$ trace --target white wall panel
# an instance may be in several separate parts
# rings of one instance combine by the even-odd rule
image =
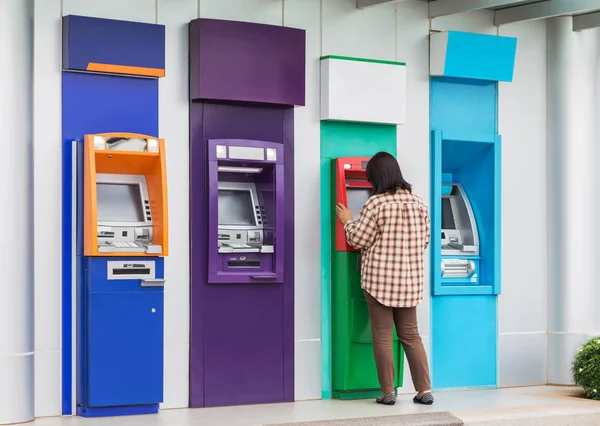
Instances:
[[[320,224],[314,209],[320,202],[320,136],[319,103],[320,12],[320,0],[286,0],[284,21],[287,26],[306,30],[306,106],[295,109],[294,114],[296,180],[295,185],[295,336],[296,340],[295,357],[295,400],[317,399],[321,398],[321,352],[320,329],[321,325],[320,304]]]
[[[334,55],[383,60],[396,60],[396,37],[395,18],[396,4],[387,4],[361,10],[356,9],[356,0],[322,0],[322,56]]]
[[[294,114],[295,148],[295,168],[296,172],[295,191],[295,332],[297,341],[308,339],[320,339],[320,225],[314,209],[320,202],[320,132],[319,109],[320,0],[285,0],[285,22],[287,26],[306,30],[306,106],[295,108]],[[302,358],[296,358],[297,369],[303,362]],[[313,395],[314,388],[311,392],[306,390],[301,393]],[[301,351],[296,354],[304,357],[307,352]],[[320,378],[318,392],[320,396]]]
[[[165,260],[165,271],[167,282],[165,289],[165,367],[164,408],[188,407],[189,371],[189,298],[190,290],[189,261],[189,145],[188,50],[188,22],[197,17],[197,0],[158,0],[158,23],[166,25],[166,76],[159,80],[159,134],[164,138],[167,152],[167,176],[169,192],[169,255]]]
[[[61,402],[62,396],[60,391],[61,387],[61,371],[60,367],[61,359],[61,351],[57,349],[51,350],[36,351],[34,365],[35,363],[35,413],[36,417],[42,417],[57,416],[61,414]]]
[[[102,18],[141,22],[156,23],[156,0],[63,0],[63,15],[78,15]]]
[[[164,401],[160,405],[160,409],[183,408],[189,407],[189,344],[179,345],[170,344],[165,347],[164,360]],[[165,327],[165,333],[168,334],[169,330]]]
[[[547,383],[555,385],[566,385],[573,384],[573,377],[571,371],[571,366],[574,358],[579,348],[593,337],[598,337],[597,333],[592,334],[580,333],[561,333],[549,332],[547,336],[548,364]]]
[[[593,30],[581,32],[572,32],[572,17],[559,17],[547,20],[547,106],[547,165],[551,173],[547,173],[548,233],[548,378],[552,384],[566,384],[571,382],[570,365],[579,345],[589,336],[597,333],[596,315],[599,303],[593,297],[597,292],[597,245],[594,237],[600,229],[597,224],[597,190],[591,182],[598,181],[597,159],[598,134],[597,130],[598,104],[596,96],[598,84],[598,53],[600,49],[598,33]]]
[[[429,205],[430,179],[429,129],[429,32],[428,5],[424,2],[398,2],[397,7],[398,26],[397,31],[398,35],[397,44],[397,60],[407,64],[407,103],[405,124],[397,127],[397,157],[405,178],[413,185],[413,190],[422,197]],[[420,332],[425,336],[430,336],[429,258],[428,250],[425,255],[425,288],[424,299],[418,308],[418,316]]]
[[[2,43],[2,66],[0,73],[0,126],[3,134],[2,151],[0,158],[0,197],[4,204],[0,214],[0,221],[3,225],[1,258],[0,265],[3,274],[0,283],[0,398],[0,423],[5,424],[33,421],[34,413],[34,273],[32,267],[34,255],[33,220],[33,161],[32,106],[33,54],[33,1],[5,0],[0,3],[0,39]]]
[[[497,34],[497,29],[494,25],[494,12],[489,10],[478,10],[459,14],[449,15],[432,19],[431,22],[431,29],[437,31],[462,31],[495,35]]]
[[[321,399],[321,341],[316,340],[297,340],[295,344],[295,401]]]
[[[540,333],[526,333],[500,334],[498,342],[498,385],[501,387],[510,387],[540,385],[546,384],[547,362],[547,335],[544,331]]]
[[[283,6],[281,0],[199,0],[200,18],[207,18],[237,21],[276,25],[282,25],[283,19]]]
[[[502,294],[499,300],[499,333],[532,332],[545,332],[547,328],[547,256],[546,149],[546,22],[544,20],[503,26],[500,30],[502,36],[518,37],[513,83],[499,83],[499,133],[503,136],[502,154]],[[514,364],[520,364],[520,357],[515,355]]]
[[[33,163],[34,185],[34,241],[35,325],[35,416],[60,415],[61,365],[60,359],[61,337],[61,315],[62,275],[61,271],[62,229],[61,225],[62,173],[61,86],[61,0],[34,0],[34,59],[33,80],[34,120],[33,124],[34,142]]]
[[[37,350],[59,349],[61,336],[60,324],[61,284],[61,209],[60,205],[62,180],[61,171],[61,122],[60,21],[60,0],[37,0],[35,3],[34,56],[34,142],[35,146],[33,155],[34,177],[34,226],[35,268],[34,275],[36,284],[35,291],[36,328],[35,345]]]
[[[429,140],[429,32],[428,6],[426,2],[408,1],[397,3],[397,60],[407,64],[406,70],[407,74],[406,94],[407,102],[405,123],[397,127],[397,157],[404,176],[413,186],[413,190],[429,204],[430,171]],[[425,255],[425,285],[424,300],[418,307],[418,317],[419,329],[431,366],[430,318],[431,312],[429,291],[429,251]],[[400,393],[412,393],[414,389],[407,361],[405,359],[404,374],[404,386],[397,391]]]

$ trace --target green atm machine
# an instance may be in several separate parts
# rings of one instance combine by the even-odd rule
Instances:
[[[332,245],[331,295],[332,305],[332,398],[347,400],[379,397],[381,392],[376,370],[373,352],[371,328],[368,309],[361,287],[360,263],[361,253],[347,244],[343,227],[336,218],[335,205],[342,203],[350,209],[356,218],[370,196],[371,185],[366,181],[366,167],[369,157],[345,157],[332,160],[332,194],[335,194],[335,203],[331,203],[333,208]],[[396,388],[402,386],[404,359],[402,347],[395,334],[393,343],[396,371],[395,384]]]

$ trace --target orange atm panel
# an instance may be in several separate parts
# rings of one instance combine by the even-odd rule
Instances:
[[[85,134],[84,147],[84,256],[168,256],[168,215],[165,144],[163,139],[145,135],[126,133]]]

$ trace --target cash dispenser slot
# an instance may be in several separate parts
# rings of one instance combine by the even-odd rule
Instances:
[[[236,260],[232,259],[227,262],[227,266],[235,268],[235,267],[242,268],[259,268],[260,266],[260,260]]]
[[[444,259],[441,263],[441,268],[442,278],[468,278],[472,276],[476,270],[474,261],[467,259]]]

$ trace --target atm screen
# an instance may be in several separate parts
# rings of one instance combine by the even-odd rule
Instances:
[[[251,192],[247,190],[218,190],[218,225],[250,226],[254,226],[255,224]]]
[[[450,198],[443,197],[442,200],[442,229],[452,230],[456,229],[456,227],[452,210],[451,202]]]
[[[133,184],[97,183],[96,187],[97,191],[97,196],[98,222],[144,222],[144,213],[142,196],[139,184],[135,183]]]
[[[355,219],[357,218],[362,208],[371,196],[371,192],[370,188],[365,188],[347,187],[347,197],[348,207],[353,214]]]

